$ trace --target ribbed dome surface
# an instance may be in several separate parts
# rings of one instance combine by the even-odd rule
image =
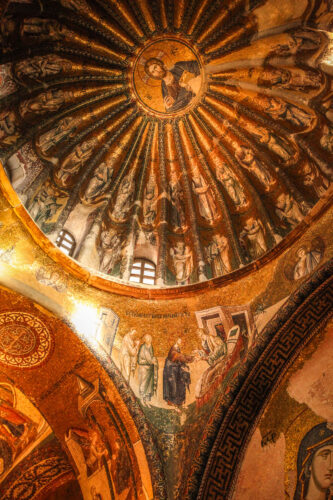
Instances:
[[[156,286],[180,286],[206,280],[227,274],[260,258],[274,247],[299,224],[328,188],[332,175],[333,132],[332,127],[332,46],[330,2],[314,2],[310,9],[307,1],[205,0],[58,0],[40,0],[27,4],[11,2],[0,25],[3,44],[0,125],[1,158],[8,176],[30,215],[42,231],[80,263],[114,280],[129,284],[134,259],[145,259],[156,266]]]

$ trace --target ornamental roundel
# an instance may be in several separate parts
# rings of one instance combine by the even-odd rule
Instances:
[[[24,368],[36,367],[42,363],[49,355],[52,349],[53,343],[52,337],[50,332],[46,326],[40,319],[33,315],[25,312],[7,312],[0,314],[0,362],[7,365]]]
[[[198,55],[192,47],[187,42],[170,37],[164,37],[159,40],[154,40],[150,43],[145,45],[139,54],[134,64],[133,75],[133,86],[135,94],[141,104],[146,110],[155,112],[160,116],[165,116],[187,110],[195,104],[201,95],[203,84],[203,69]],[[179,77],[179,89],[177,99],[168,97],[167,85],[164,81],[167,75],[167,68],[173,68],[174,73]]]

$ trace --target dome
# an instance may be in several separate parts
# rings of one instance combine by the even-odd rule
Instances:
[[[0,126],[1,159],[12,186],[37,226],[53,243],[85,269],[104,280],[144,287],[181,287],[224,277],[241,269],[246,272],[286,246],[292,234],[302,230],[302,222],[328,189],[332,175],[333,134],[332,87],[332,38],[323,13],[310,9],[307,2],[299,1],[296,6],[285,0],[268,13],[266,3],[258,0],[240,1],[163,2],[111,0],[41,0],[30,4],[10,3],[2,22],[1,33],[3,41]]]

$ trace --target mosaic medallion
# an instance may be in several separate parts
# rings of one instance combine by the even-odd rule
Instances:
[[[50,332],[42,321],[36,317],[26,312],[11,312],[0,314],[0,362],[12,366],[25,368],[38,366],[47,358],[51,351],[52,347],[52,338]]]
[[[186,111],[196,103],[201,93],[203,81],[203,70],[198,57],[193,49],[183,41],[169,37],[152,42],[144,47],[135,61],[133,73],[133,87],[137,98],[146,110],[168,115]]]

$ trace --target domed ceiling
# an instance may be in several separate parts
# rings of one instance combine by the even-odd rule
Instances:
[[[81,264],[108,279],[129,284],[134,259],[144,258],[156,265],[156,287],[181,286],[223,276],[260,259],[277,245],[299,224],[328,189],[332,177],[333,131],[332,46],[330,2],[242,0],[181,0],[173,2],[166,0],[41,0],[9,3],[1,25],[3,48],[1,75],[0,147],[3,165],[13,186],[31,217],[48,238]]]

